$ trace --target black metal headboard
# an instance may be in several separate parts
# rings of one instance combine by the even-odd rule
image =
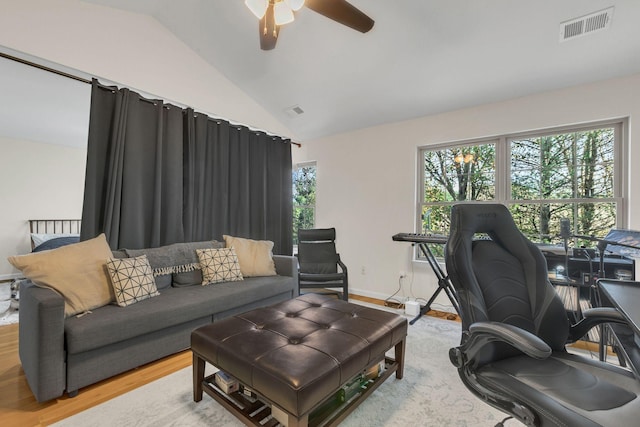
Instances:
[[[30,230],[30,234],[79,234],[81,227],[81,219],[35,219],[33,220],[29,220]],[[32,249],[34,245],[31,239]]]

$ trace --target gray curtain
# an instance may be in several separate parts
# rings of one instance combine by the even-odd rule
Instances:
[[[86,174],[81,236],[83,240],[104,232],[111,247],[132,249],[159,246],[177,242],[222,239],[223,234],[274,241],[274,254],[292,254],[291,146],[288,140],[252,130],[156,100],[146,100],[133,91],[103,86],[93,80]]]

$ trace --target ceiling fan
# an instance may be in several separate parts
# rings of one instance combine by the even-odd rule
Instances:
[[[365,14],[345,0],[244,0],[247,7],[260,19],[259,28],[260,46],[262,50],[270,50],[275,48],[279,32],[281,26],[294,20],[294,12],[299,10],[304,6],[330,19],[363,33],[367,32],[374,26],[374,21]]]

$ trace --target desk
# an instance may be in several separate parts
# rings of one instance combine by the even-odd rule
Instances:
[[[603,301],[603,305],[615,306],[627,320],[630,327],[618,324],[610,324],[609,327],[613,331],[614,336],[636,376],[640,378],[640,282],[628,281],[604,280],[600,280],[597,285],[602,293]]]

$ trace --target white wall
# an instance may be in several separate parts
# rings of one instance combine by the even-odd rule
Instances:
[[[294,162],[317,161],[317,226],[335,226],[338,234],[337,244],[343,260],[349,268],[351,289],[357,293],[385,299],[398,289],[399,270],[414,272],[405,281],[400,295],[428,298],[436,288],[435,277],[427,264],[410,262],[411,254],[410,244],[391,241],[391,236],[396,232],[414,232],[416,191],[417,151],[419,146],[614,118],[629,117],[630,151],[626,160],[640,156],[640,134],[638,122],[640,115],[640,75],[561,90],[412,120],[384,125],[304,143],[302,148],[293,150]],[[630,229],[640,229],[640,191],[634,183],[640,182],[640,170],[636,167],[630,169]],[[447,298],[441,297],[436,301],[449,306]]]
[[[0,136],[0,190],[3,202],[0,211],[0,279],[6,279],[14,276],[17,271],[7,262],[7,256],[26,253],[31,250],[29,236],[29,219],[57,218],[62,219],[81,218],[85,169],[86,165],[86,149],[4,138]]]

